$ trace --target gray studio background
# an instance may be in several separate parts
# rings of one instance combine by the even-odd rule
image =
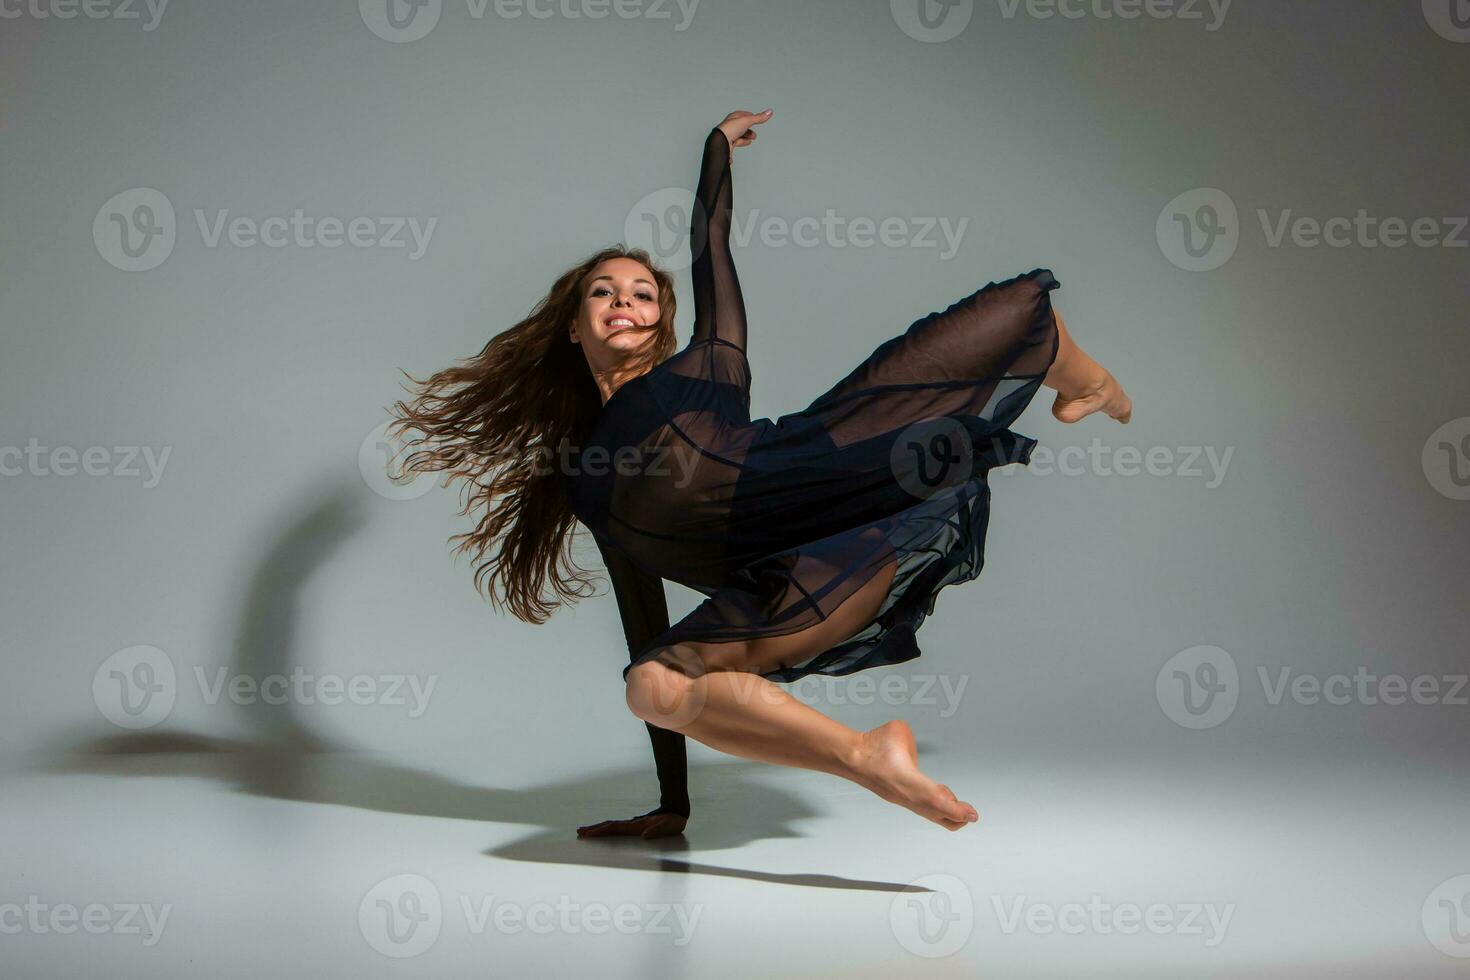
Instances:
[[[461,784],[516,788],[615,770],[646,809],[656,788],[645,731],[623,706],[625,648],[612,596],[589,598],[535,627],[489,607],[445,539],[469,528],[454,491],[431,486],[398,491],[371,476],[378,427],[405,371],[420,377],[471,353],[525,315],[562,269],[668,213],[694,182],[703,135],[732,109],[776,108],[755,145],[735,153],[735,226],[778,229],[734,246],[750,321],[754,416],[799,409],[885,339],[987,282],[1045,265],[1063,284],[1053,297],[1078,342],[1118,377],[1135,402],[1134,422],[1056,423],[1045,389],[1015,427],[1048,448],[1161,449],[1170,473],[996,473],[986,569],[977,582],[946,591],[918,636],[925,655],[895,672],[966,683],[958,703],[826,704],[854,727],[904,716],[927,744],[1014,769],[1133,773],[1222,793],[1253,770],[1310,784],[1329,764],[1359,780],[1345,794],[1381,799],[1406,770],[1462,780],[1469,708],[1450,704],[1271,703],[1258,674],[1450,676],[1465,673],[1470,512],[1440,445],[1469,435],[1466,231],[1458,245],[1271,244],[1276,221],[1306,217],[1434,218],[1440,243],[1466,212],[1470,47],[1415,3],[1237,0],[1219,23],[1162,18],[1043,17],[981,2],[958,37],[928,42],[900,3],[708,1],[660,16],[508,17],[447,1],[427,36],[405,41],[354,3],[174,1],[156,18],[18,16],[0,21],[0,446],[94,447],[95,474],[64,475],[6,456],[0,752],[10,773],[45,772],[98,744],[123,752],[168,734],[225,752],[293,741]],[[392,704],[208,704],[195,677],[291,671],[437,679],[420,714]],[[208,244],[220,212],[261,224],[299,209],[312,220],[365,218],[373,242],[403,217],[430,231],[421,251],[405,224],[401,247]],[[1226,651],[1239,672],[1234,712],[1206,728],[1176,723],[1161,703],[1160,672],[1173,657],[1203,645]],[[176,673],[176,701],[159,724],[131,729],[106,717],[104,661],[139,645],[163,651]],[[113,218],[157,200],[174,209],[172,250],[154,268],[126,272]],[[1196,272],[1166,229],[1225,198],[1228,262]],[[690,741],[695,821],[727,804],[718,754]],[[895,220],[889,245],[842,225],[798,245],[778,230],[832,211],[841,222]],[[679,271],[681,343],[694,314],[682,237],[667,232],[656,243]],[[612,816],[567,797],[570,824]],[[697,594],[670,583],[671,614],[692,609]],[[816,705],[847,689],[811,686]],[[986,810],[985,785],[961,793]],[[152,479],[142,449],[165,461]]]

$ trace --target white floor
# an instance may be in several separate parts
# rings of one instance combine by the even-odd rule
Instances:
[[[924,759],[981,809],[982,822],[953,835],[830,776],[729,760],[695,767],[696,817],[682,840],[578,842],[572,828],[590,813],[609,815],[647,804],[614,788],[598,801],[572,790],[474,786],[352,755],[268,753],[217,742],[141,736],[113,744],[97,742],[0,782],[0,975],[9,978],[579,977],[1445,977],[1470,975],[1469,874],[1470,789],[1459,774],[1436,768],[1298,767],[1271,761],[1207,777],[1127,765],[1105,772],[983,766],[955,747],[924,747]]]

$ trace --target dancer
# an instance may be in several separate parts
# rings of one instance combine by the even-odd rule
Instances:
[[[1029,460],[1037,441],[1008,429],[1043,384],[1058,391],[1052,415],[1069,424],[1099,411],[1126,424],[1132,403],[1113,376],[1077,346],[1049,301],[1057,280],[1046,268],[987,285],[886,340],[808,407],[775,420],[749,417],[750,369],[745,308],[729,247],[733,149],[751,145],[774,111],[731,113],[706,136],[690,228],[695,315],[692,338],[676,354],[674,281],[642,249],[605,248],[562,275],[527,319],[489,341],[478,355],[420,382],[415,401],[394,405],[396,434],[412,430],[406,472],[442,471],[465,482],[464,513],[481,510],[475,530],[452,538],[479,560],[475,584],[524,621],[541,623],[558,605],[542,595],[545,584],[567,599],[586,595],[590,584],[570,556],[571,533],[579,520],[591,532],[612,581],[631,661],[622,669],[627,705],[649,731],[660,787],[660,805],[642,815],[581,826],[579,836],[663,836],[683,832],[691,813],[686,777],[686,736],[735,756],[822,771],[845,778],[952,831],[979,819],[975,808],[919,770],[913,733],[902,719],[857,732],[788,695],[780,686],[811,674],[842,675],[917,658],[916,632],[944,587],[979,575],[989,511],[988,469]],[[677,581],[707,598],[670,626],[662,579]]]

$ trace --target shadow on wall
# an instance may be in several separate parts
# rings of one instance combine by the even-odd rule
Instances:
[[[510,860],[716,875],[786,884],[899,892],[905,884],[854,880],[819,874],[772,874],[669,859],[691,846],[684,835],[660,840],[577,840],[576,825],[645,811],[648,805],[628,791],[636,772],[623,770],[511,789],[466,785],[426,771],[377,760],[369,752],[312,730],[310,712],[286,699],[285,703],[241,705],[250,737],[235,740],[180,730],[81,732],[70,737],[38,767],[47,772],[145,778],[201,777],[227,783],[250,795],[304,803],[321,803],[405,815],[528,825],[538,830],[530,836],[481,853]],[[234,649],[235,673],[256,677],[289,673],[306,658],[298,643],[301,598],[309,578],[366,524],[365,492],[350,484],[313,491],[295,512],[300,516],[283,526],[253,574],[242,602]],[[702,849],[733,848],[757,839],[802,836],[791,828],[795,821],[817,815],[797,797],[745,777],[757,764],[741,761],[691,767],[690,784],[707,808],[691,820]],[[698,794],[701,783],[709,783],[712,793]]]

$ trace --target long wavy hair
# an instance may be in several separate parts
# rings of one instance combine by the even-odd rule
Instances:
[[[618,245],[600,250],[561,275],[525,319],[491,338],[479,353],[420,381],[407,373],[411,401],[398,400],[392,407],[389,431],[406,453],[396,480],[407,481],[419,472],[445,472],[444,485],[461,479],[462,516],[476,512],[475,528],[449,538],[456,554],[469,553],[475,565],[474,584],[498,610],[507,608],[520,620],[540,624],[564,601],[591,595],[591,581],[571,557],[575,521],[556,462],[567,445],[582,446],[604,403],[582,349],[567,336],[583,305],[587,278],[601,262],[628,257],[646,266],[658,287],[659,321],[643,328],[650,336],[615,369],[623,384],[674,354],[676,301],[673,276],[657,266],[645,250]]]

